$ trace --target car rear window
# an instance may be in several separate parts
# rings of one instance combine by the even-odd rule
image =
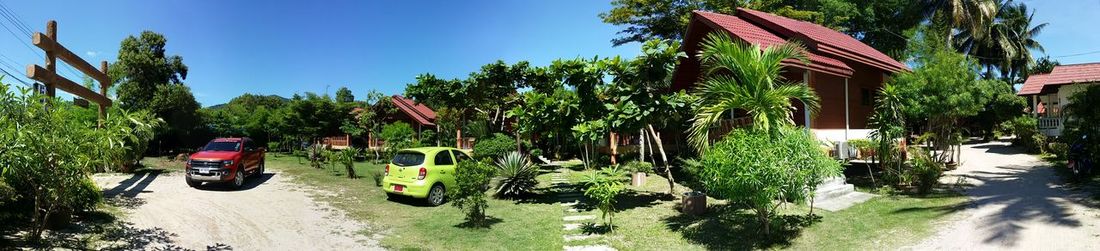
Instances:
[[[393,164],[400,166],[411,166],[423,164],[425,157],[424,153],[409,151],[398,152],[392,161]]]
[[[231,151],[235,152],[240,150],[241,144],[240,142],[209,142],[203,149],[203,151]]]

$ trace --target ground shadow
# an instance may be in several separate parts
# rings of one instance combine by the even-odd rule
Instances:
[[[974,171],[953,175],[969,180],[982,184],[966,190],[963,193],[971,197],[970,207],[1003,206],[996,214],[982,219],[982,226],[991,230],[989,235],[981,241],[987,243],[1003,243],[1011,247],[1018,241],[1025,222],[1039,221],[1046,224],[1074,228],[1082,226],[1082,222],[1074,218],[1073,204],[1096,207],[1088,202],[1087,193],[1070,190],[1049,165],[1034,166],[1024,165],[999,165],[992,171]],[[987,153],[1008,154],[1026,154],[1022,149],[1001,143],[972,146],[985,149]],[[956,210],[954,208],[929,210]]]
[[[121,221],[111,214],[100,211],[91,211],[74,215],[73,221],[69,226],[59,230],[51,231],[44,235],[44,239],[37,243],[25,242],[22,238],[8,241],[12,248],[25,249],[52,250],[56,249],[75,250],[188,250],[175,245],[173,238],[179,236],[160,228],[140,228],[127,221]],[[224,244],[215,244],[226,248],[219,250],[232,250],[231,246]]]
[[[636,190],[628,190],[616,197],[616,208],[620,210],[628,210],[641,207],[652,207],[661,204],[661,201],[674,201],[676,197],[667,193],[640,192]]]
[[[730,206],[719,206],[709,208],[708,213],[698,216],[694,216],[687,214],[676,214],[662,220],[670,230],[678,232],[686,239],[693,243],[705,246],[709,250],[746,250],[769,249],[788,247],[793,239],[801,233],[802,229],[820,221],[820,216],[794,215],[781,215],[772,221],[771,235],[765,235],[762,226],[757,220],[755,216],[747,211]]]
[[[454,226],[458,228],[477,229],[491,229],[493,225],[495,225],[503,222],[502,219],[491,216],[486,216],[486,218],[481,222],[465,221],[461,223]]]
[[[158,169],[142,169],[139,171],[131,174],[131,176],[114,187],[110,189],[104,190],[104,196],[107,197],[117,197],[115,196],[134,198],[140,193],[153,192],[145,190],[150,184],[161,175],[165,171]]]
[[[586,222],[588,223],[583,223],[580,227],[581,233],[587,235],[602,235],[610,232],[612,228],[608,225],[604,224],[598,224],[590,222]]]
[[[231,183],[205,183],[197,187],[197,189],[208,191],[228,192],[237,191],[243,191],[252,189],[264,184],[274,176],[275,176],[275,173],[264,173],[254,176],[250,177],[246,179],[240,188],[233,188]]]

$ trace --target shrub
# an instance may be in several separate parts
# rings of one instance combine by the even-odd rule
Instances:
[[[523,195],[531,193],[538,183],[536,179],[538,172],[538,168],[524,155],[517,152],[512,152],[503,156],[497,160],[496,165],[497,175],[503,178],[499,184],[496,194],[502,197],[511,197]]]
[[[354,169],[354,161],[356,156],[360,151],[360,149],[354,148],[349,148],[341,151],[336,156],[339,163],[343,165],[346,169],[347,174],[349,178],[354,179],[358,178]]]
[[[939,184],[939,179],[945,170],[943,164],[933,160],[932,156],[927,151],[917,147],[914,147],[909,150],[913,155],[910,165],[911,176],[915,178],[917,183],[917,192],[920,194],[928,194],[935,186]]]
[[[1006,122],[1006,127],[1017,137],[1012,140],[1013,145],[1023,147],[1029,151],[1036,152],[1042,152],[1042,148],[1046,141],[1046,137],[1038,131],[1038,121],[1035,117],[1026,116],[1020,116]]]
[[[398,151],[415,146],[417,144],[414,138],[415,132],[409,124],[402,122],[396,122],[394,123],[384,125],[381,131],[380,136],[385,143],[386,159],[394,158]]]
[[[482,162],[469,160],[459,162],[455,172],[456,187],[448,192],[454,206],[465,210],[466,218],[467,223],[473,226],[480,227],[486,226],[486,216],[485,211],[488,206],[488,202],[485,194],[489,187],[489,183],[493,175],[494,169],[487,164]]]
[[[756,130],[736,129],[703,153],[699,162],[701,169],[696,171],[698,180],[710,195],[722,199],[728,199],[731,203],[747,205],[756,215],[758,221],[764,228],[765,234],[770,234],[771,219],[775,218],[777,206],[784,202],[801,202],[806,199],[809,191],[823,178],[839,173],[840,167],[838,163],[830,159],[817,149],[817,143],[807,134],[798,129],[784,128],[776,135]]]
[[[615,206],[616,198],[622,191],[625,187],[623,181],[624,172],[616,166],[610,166],[604,168],[597,172],[593,172],[585,183],[586,187],[584,194],[595,203],[597,207],[601,212],[606,225],[610,231],[614,231],[613,217],[617,210]]]
[[[1067,157],[1068,149],[1069,148],[1067,144],[1062,142],[1051,142],[1053,143],[1049,143],[1048,147],[1051,153],[1055,155],[1057,158],[1064,159]]]
[[[498,159],[508,153],[516,150],[516,143],[515,139],[504,134],[496,133],[491,138],[477,140],[473,150],[475,157],[480,159],[483,158]]]
[[[624,166],[626,170],[631,172],[638,173],[652,173],[654,172],[653,168],[653,164],[649,162],[637,161],[629,161]]]
[[[68,193],[72,194],[69,196],[68,208],[72,209],[77,212],[82,212],[94,210],[99,202],[103,201],[102,191],[91,178],[85,178],[81,180],[79,185],[75,187]]]

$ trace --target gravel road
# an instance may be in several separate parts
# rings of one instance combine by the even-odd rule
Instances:
[[[216,186],[205,186],[201,189],[188,187],[181,172],[150,172],[138,174],[98,174],[93,177],[104,190],[109,202],[122,207],[127,214],[122,219],[129,222],[147,236],[136,238],[142,243],[130,244],[138,249],[251,250],[366,250],[381,249],[375,239],[356,233],[370,226],[347,218],[339,211],[314,201],[300,185],[288,182],[288,178],[276,171],[269,170],[264,175],[249,179],[241,190],[233,190]]]
[[[1003,142],[965,145],[963,151],[963,165],[947,174],[943,181],[955,182],[961,178],[968,185],[974,186],[964,191],[972,200],[967,207],[959,208],[959,215],[940,230],[938,234],[913,248],[919,250],[1100,250],[1100,210],[1087,199],[1087,194],[1067,188],[1051,167],[1033,155],[1025,154]]]

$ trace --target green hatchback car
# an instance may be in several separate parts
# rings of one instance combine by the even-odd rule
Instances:
[[[422,147],[401,150],[396,154],[391,162],[385,166],[385,173],[382,182],[382,188],[389,197],[398,196],[406,196],[426,199],[429,204],[433,206],[441,205],[445,200],[447,188],[455,187],[454,171],[458,162],[470,159],[469,155],[457,148],[443,147]]]

